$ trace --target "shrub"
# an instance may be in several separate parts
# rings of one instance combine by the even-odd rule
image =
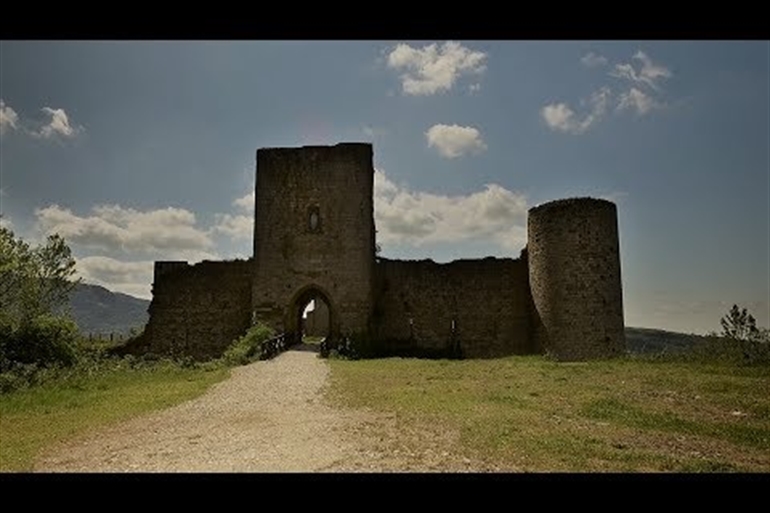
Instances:
[[[244,365],[259,359],[262,357],[263,349],[262,344],[275,336],[275,332],[269,327],[261,323],[258,323],[253,326],[242,336],[233,343],[225,352],[223,356],[224,361],[231,365]]]
[[[7,325],[0,326],[0,364],[3,371],[15,363],[28,364],[35,364],[42,367],[46,367],[58,365],[69,366],[77,360],[78,329],[76,324],[70,319],[45,314],[36,317],[14,329]]]

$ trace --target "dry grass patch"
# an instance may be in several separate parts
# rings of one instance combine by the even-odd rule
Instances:
[[[425,438],[414,433],[433,432],[429,438],[443,441],[433,452],[456,455],[474,470],[597,472],[715,472],[770,471],[770,368],[684,362],[647,361],[632,358],[582,363],[555,363],[537,355],[489,360],[423,360],[398,358],[358,361],[332,360],[332,380],[329,396],[339,404],[389,414],[410,429],[393,430],[371,425],[372,435],[417,452],[425,448]]]

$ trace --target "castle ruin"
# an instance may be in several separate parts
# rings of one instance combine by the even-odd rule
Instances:
[[[142,344],[153,353],[187,355],[200,359],[218,356],[256,321],[264,322],[295,341],[303,331],[302,313],[309,300],[322,301],[326,318],[323,324],[328,340],[364,339],[378,347],[381,354],[431,356],[495,357],[516,354],[548,353],[558,360],[571,361],[610,357],[623,353],[625,346],[616,205],[606,200],[583,198],[559,200],[531,208],[528,217],[528,243],[519,258],[464,259],[442,264],[428,260],[408,261],[380,258],[376,256],[373,202],[373,145],[362,143],[344,143],[333,146],[258,149],[253,258],[246,260],[196,263],[159,261],[155,263],[152,302]]]

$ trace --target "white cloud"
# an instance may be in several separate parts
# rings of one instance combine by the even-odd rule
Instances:
[[[124,208],[117,205],[104,205],[93,207],[90,215],[81,217],[56,204],[35,211],[39,228],[45,233],[59,233],[69,242],[89,247],[95,247],[115,251],[141,251],[146,253],[155,252],[165,258],[183,254],[205,258],[213,255],[205,251],[212,247],[213,243],[207,232],[196,227],[195,215],[187,210],[178,208],[167,208],[142,212],[129,208]]]
[[[245,195],[244,196],[233,201],[233,205],[237,207],[246,212],[253,213],[255,204],[255,188],[252,186],[250,192]]]
[[[662,66],[654,64],[646,54],[639,50],[632,58],[642,61],[642,67],[640,71],[640,78],[651,86],[651,87],[656,88],[655,81],[660,78],[670,78],[672,75],[671,71]]]
[[[606,57],[590,52],[581,58],[581,63],[587,67],[591,68],[606,65],[608,61],[607,61]]]
[[[0,134],[4,134],[10,130],[16,130],[22,127],[24,132],[35,137],[50,139],[56,137],[69,138],[73,138],[84,130],[83,127],[73,125],[64,109],[55,109],[48,107],[44,107],[41,109],[50,119],[41,126],[39,130],[24,127],[27,123],[21,124],[18,115],[11,107],[6,105],[4,101],[0,100]],[[41,123],[32,121],[33,126],[40,126]]]
[[[618,105],[616,109],[619,111],[627,109],[635,109],[638,115],[644,115],[652,109],[660,106],[653,98],[636,88],[631,88],[630,90],[620,95]]]
[[[405,70],[401,76],[403,92],[410,95],[430,95],[442,91],[450,90],[460,75],[472,73],[479,74],[485,70],[486,53],[473,51],[456,42],[449,41],[440,46],[436,43],[419,48],[413,48],[406,44],[398,44],[388,55],[387,61],[389,68]]]
[[[638,70],[630,63],[618,63],[608,72],[610,76],[629,81],[635,84],[625,91],[616,96],[615,112],[619,113],[626,110],[633,110],[639,115],[645,115],[654,109],[664,107],[664,103],[656,98],[660,92],[659,80],[670,78],[673,74],[669,69],[654,63],[643,51],[637,51],[631,58],[642,63]],[[581,105],[588,105],[589,109],[582,121],[573,109],[566,102],[554,102],[543,107],[539,113],[551,130],[574,134],[582,134],[602,118],[608,109],[612,96],[610,89],[606,86],[593,93],[589,100],[581,100]],[[602,56],[590,52],[580,59],[585,66],[592,67],[606,64],[607,60]]]
[[[541,115],[547,124],[551,129],[566,132],[574,132],[579,124],[575,120],[575,113],[566,103],[554,103],[545,106],[541,110]]]
[[[252,216],[223,214],[216,214],[217,223],[214,228],[215,231],[228,235],[231,239],[236,240],[244,239],[247,240],[253,238],[254,224],[254,220]]]
[[[233,204],[237,210],[245,213],[225,214],[215,214],[216,223],[212,231],[224,234],[235,240],[248,240],[253,237],[254,223],[255,191],[254,185],[247,194],[233,201]]]
[[[41,110],[50,116],[50,121],[41,128],[39,132],[30,132],[35,136],[45,138],[52,138],[56,136],[60,136],[66,138],[72,138],[82,131],[82,127],[72,126],[64,109],[54,109],[44,106]]]
[[[89,256],[76,259],[76,267],[78,275],[87,283],[101,285],[113,291],[120,292],[147,299],[151,299],[151,286],[153,279],[153,261],[140,261],[126,262],[103,256]]]
[[[603,87],[593,93],[589,99],[581,101],[581,104],[588,106],[589,110],[583,119],[579,120],[574,110],[569,107],[566,103],[554,103],[547,105],[541,109],[541,116],[549,127],[553,130],[573,134],[582,134],[603,117],[606,112],[611,96],[611,92],[608,87]]]
[[[467,240],[486,240],[491,241],[512,252],[522,248],[526,241],[527,202],[524,196],[508,190],[497,184],[487,184],[483,190],[466,195],[446,196],[409,190],[390,181],[383,171],[376,170],[374,180],[374,199],[375,221],[378,232],[377,241],[383,243],[407,243],[417,245],[436,242],[455,242]]]
[[[18,115],[11,107],[6,105],[4,101],[0,99],[0,134],[3,134],[10,130],[17,130]]]
[[[487,146],[483,141],[480,133],[478,129],[471,127],[465,127],[457,125],[452,125],[436,124],[428,129],[425,134],[427,138],[429,147],[435,147],[438,151],[440,155],[446,158],[455,158],[471,152],[478,152],[486,150]]]
[[[609,72],[610,76],[627,80],[635,83],[639,85],[645,85],[656,91],[660,90],[657,82],[661,79],[666,79],[672,77],[672,72],[666,68],[660,65],[654,64],[650,58],[642,51],[637,51],[632,58],[641,62],[641,66],[638,73],[632,64],[626,63],[616,64],[613,69]]]
[[[481,85],[478,83],[474,83],[476,84],[471,84],[469,87],[469,92],[473,94],[478,92],[481,88]]]

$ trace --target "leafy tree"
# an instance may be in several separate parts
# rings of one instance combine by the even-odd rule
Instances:
[[[74,280],[75,261],[63,238],[57,234],[48,236],[45,244],[33,248],[21,239],[17,239],[11,230],[0,226],[0,321],[16,326],[27,325],[35,318],[42,315],[60,313],[67,303],[69,295],[80,279]]]
[[[0,374],[9,371],[19,364],[34,364],[42,366],[59,365],[70,365],[75,362],[78,333],[76,324],[63,315],[71,291],[80,280],[74,280],[75,261],[63,238],[58,235],[50,235],[44,244],[34,247],[15,237],[11,229],[0,227]]]
[[[722,336],[733,339],[739,340],[762,341],[767,339],[767,329],[758,329],[754,317],[748,313],[746,308],[740,309],[737,305],[733,305],[728,314],[721,319],[722,331]]]

